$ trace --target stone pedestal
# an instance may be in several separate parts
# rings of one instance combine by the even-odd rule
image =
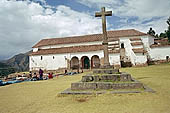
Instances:
[[[82,76],[82,78],[81,82],[73,83],[71,85],[71,90],[75,90],[73,91],[80,90],[100,90],[121,89],[130,89],[143,88],[143,84],[135,81],[132,78],[130,74],[126,73],[119,72],[119,70],[117,69],[95,69],[97,70],[93,70],[93,74],[89,74],[84,76]]]

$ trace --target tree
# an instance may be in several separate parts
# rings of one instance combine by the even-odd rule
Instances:
[[[155,32],[151,27],[147,33],[148,34],[152,36],[155,36]]]
[[[166,38],[166,36],[167,38],[166,33],[160,33],[159,37],[162,38]]]
[[[167,21],[168,26],[168,30],[166,31],[166,35],[168,38],[169,43],[170,41],[170,16]]]

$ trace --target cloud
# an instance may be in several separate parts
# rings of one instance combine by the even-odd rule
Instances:
[[[46,5],[43,6],[38,3],[32,2],[28,0],[26,1],[4,0],[0,0],[0,43],[1,41],[0,48],[1,58],[8,57],[9,57],[20,52],[25,52],[31,49],[32,46],[36,43],[43,38],[60,37],[68,36],[73,35],[81,35],[86,34],[97,33],[101,31],[101,20],[93,17],[85,13],[81,13],[73,10],[69,7],[62,5],[56,6],[54,11],[50,6]],[[44,4],[47,4],[42,0],[38,0],[36,1],[44,2]]]
[[[170,1],[168,0],[163,0],[165,1],[159,0],[118,0],[97,0],[99,1],[93,0],[78,0],[78,2],[87,6],[99,9],[100,8],[104,6],[108,9],[106,10],[111,10],[113,11],[113,15],[121,18],[119,22],[120,22],[120,24],[119,28],[130,28],[134,27],[148,29],[148,25],[150,27],[155,27],[158,33],[163,32],[166,28],[167,30],[166,20],[170,15],[170,10],[168,10],[170,6]],[[143,30],[141,31],[145,31],[147,30]],[[158,19],[155,19],[156,18]],[[126,21],[123,21],[124,20]],[[160,22],[162,23],[159,23]]]

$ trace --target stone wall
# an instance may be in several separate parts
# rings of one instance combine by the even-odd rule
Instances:
[[[129,81],[133,81],[130,74],[124,73],[120,73],[122,74],[111,74],[97,75],[90,75],[82,76],[82,80],[80,81],[85,82],[113,82],[122,81],[120,82]]]
[[[132,83],[120,83],[104,82],[95,82],[97,83],[93,82],[78,82],[76,83],[72,83],[71,86],[71,90],[96,90],[100,89],[102,90],[117,89],[132,89],[143,88],[143,84],[141,83],[136,82]]]

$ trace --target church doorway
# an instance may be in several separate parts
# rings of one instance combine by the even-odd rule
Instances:
[[[87,56],[83,56],[81,59],[82,65],[82,69],[89,69],[90,67],[90,62],[88,57]]]
[[[78,57],[74,56],[76,57],[72,57],[70,64],[71,63],[70,65],[72,70],[73,69],[79,69],[79,61]]]
[[[124,43],[121,43],[121,49],[124,49]]]
[[[93,57],[92,55],[91,62],[91,68],[100,68],[100,61],[99,56],[95,55]]]

